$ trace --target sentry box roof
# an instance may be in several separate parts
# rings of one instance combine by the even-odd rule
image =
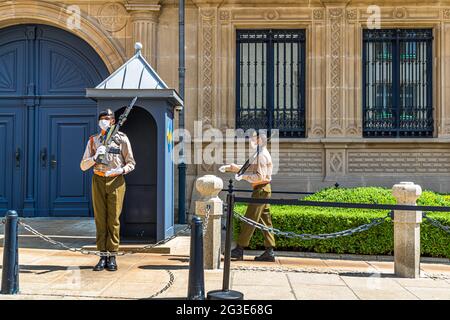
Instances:
[[[135,47],[136,51],[135,55],[120,67],[107,78],[93,89],[90,88],[86,89],[86,96],[96,100],[99,98],[132,98],[136,96],[142,98],[167,99],[174,106],[183,106],[183,101],[174,88],[171,90],[141,54],[142,44],[136,42]]]

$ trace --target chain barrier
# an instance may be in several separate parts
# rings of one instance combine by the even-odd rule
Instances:
[[[125,252],[121,251],[117,252],[101,252],[93,250],[89,250],[81,248],[77,248],[71,247],[63,243],[43,234],[24,222],[20,218],[18,222],[25,230],[37,236],[43,240],[54,245],[61,247],[69,251],[73,252],[77,252],[88,255],[105,256],[107,257],[112,256],[122,256],[129,255],[145,251],[153,248],[159,245],[164,244],[184,233],[191,229],[191,225],[189,224],[184,228],[173,235],[167,238],[163,239],[156,243],[147,245],[129,252]],[[208,226],[211,206],[207,204],[206,209],[205,217],[203,219],[203,238],[206,234]],[[5,219],[3,219],[1,223],[5,224]]]
[[[388,213],[385,217],[377,218],[372,219],[372,221],[366,224],[350,229],[332,233],[324,234],[299,234],[292,232],[281,231],[281,230],[272,227],[268,227],[262,224],[243,216],[236,212],[234,212],[234,216],[240,220],[262,231],[273,233],[274,235],[281,236],[288,238],[300,238],[304,240],[319,240],[328,239],[346,236],[352,235],[356,233],[366,231],[375,226],[382,224],[386,220],[391,217],[392,212]]]
[[[427,213],[425,212],[423,212],[423,218],[424,218],[432,225],[440,229],[449,234],[450,234],[450,226],[443,225],[442,223],[435,219],[428,217]]]
[[[204,238],[207,232],[209,221],[210,212],[211,208],[211,205],[207,204],[206,207],[206,212],[204,218],[202,218],[203,222],[203,236]]]
[[[107,257],[112,256],[122,256],[129,255],[145,251],[153,248],[159,245],[164,244],[184,233],[190,229],[191,225],[187,226],[173,235],[167,238],[163,239],[156,243],[147,245],[141,248],[135,249],[134,251],[128,252],[121,251],[117,252],[102,252],[80,248],[71,247],[67,245],[62,242],[55,240],[41,233],[26,223],[19,219],[19,223],[24,229],[33,234],[37,236],[43,240],[57,246],[59,246],[69,251],[73,252],[77,252],[88,255],[105,256]]]
[[[165,286],[160,290],[152,295],[146,298],[146,299],[150,299],[154,298],[159,295],[168,290],[173,284],[175,280],[174,274],[169,270],[165,270],[168,274],[169,276],[169,280]]]

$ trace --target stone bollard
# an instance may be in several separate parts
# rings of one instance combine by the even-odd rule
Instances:
[[[223,181],[219,178],[213,175],[206,175],[196,179],[196,188],[200,194],[200,200],[197,200],[195,204],[195,211],[196,215],[204,219],[209,205],[209,216],[207,226],[205,222],[204,228],[207,228],[204,239],[204,269],[217,269],[220,267],[221,251],[221,219],[223,212],[223,201],[217,196],[223,187]]]
[[[420,224],[422,221],[422,211],[412,211],[394,210],[394,264],[395,274],[400,277],[409,278],[416,278],[420,277]],[[420,186],[410,182],[402,182],[393,186],[392,191],[393,195],[397,200],[397,204],[408,205],[416,205],[416,200],[420,197],[422,190]]]

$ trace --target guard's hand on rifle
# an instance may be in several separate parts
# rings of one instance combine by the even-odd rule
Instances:
[[[106,146],[102,146],[98,147],[95,154],[93,158],[95,160],[97,159],[99,155],[103,155],[106,154]]]
[[[115,168],[117,169],[113,169],[106,171],[105,176],[115,176],[120,175],[124,173],[124,169],[122,168]]]
[[[242,180],[242,175],[240,175],[236,174],[235,176],[235,180],[238,181]]]

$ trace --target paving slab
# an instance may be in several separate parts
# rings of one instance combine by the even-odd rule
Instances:
[[[314,284],[314,285],[308,284],[310,285],[301,284],[303,285],[295,285],[294,290],[295,295],[298,300],[356,300],[359,298],[346,286],[338,286],[318,285]]]
[[[231,282],[229,288],[243,292],[246,299],[445,299],[449,299],[450,287],[450,263],[444,260],[430,260],[421,264],[421,279],[403,279],[395,276],[392,257],[384,257],[341,255],[333,255],[306,253],[301,256],[293,252],[285,255],[281,252],[277,252],[276,262],[258,262],[253,259],[262,252],[245,250],[245,261],[232,261]],[[119,270],[115,272],[93,272],[92,267],[99,261],[97,256],[70,252],[41,241],[34,236],[24,235],[19,240],[26,246],[21,246],[19,252],[21,295],[2,295],[0,299],[72,299],[76,300],[93,299],[147,299],[167,285],[172,274],[175,281],[156,298],[183,299],[187,297],[189,273],[189,256],[190,236],[179,236],[163,245],[171,251],[151,253],[138,253],[117,257]],[[70,243],[80,245],[92,245],[95,234],[94,221],[57,220],[54,224],[51,219],[29,221],[35,227]],[[223,269],[217,270],[205,270],[205,292],[222,288]],[[0,255],[4,251],[0,247]]]
[[[336,274],[327,274],[305,273],[288,273],[287,276],[292,286],[301,285],[307,285],[314,284],[318,285],[335,286],[346,286],[346,283],[342,280],[340,276]]]

